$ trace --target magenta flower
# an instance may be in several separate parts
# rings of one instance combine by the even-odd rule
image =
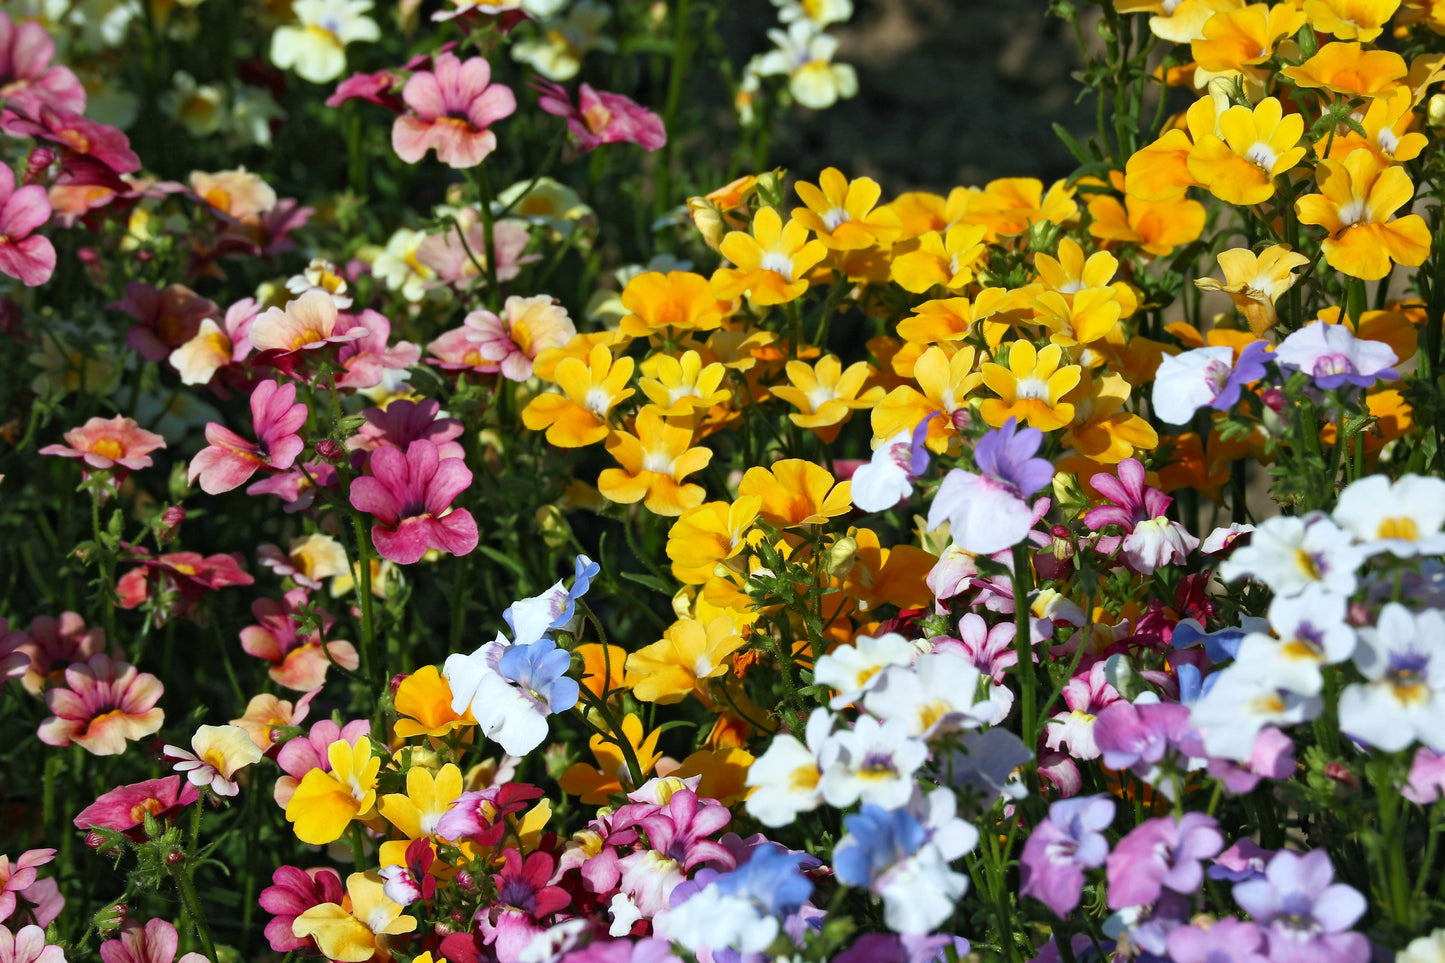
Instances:
[[[508,829],[507,816],[524,812],[531,802],[543,796],[542,789],[527,784],[514,782],[494,785],[482,790],[464,792],[454,802],[448,812],[442,815],[436,826],[436,835],[453,840],[468,838],[478,847],[495,846],[502,842]]]
[[[333,466],[321,460],[312,460],[285,472],[270,475],[251,483],[245,491],[250,495],[272,494],[284,501],[283,511],[288,514],[306,510],[314,503],[318,488],[330,489],[339,483],[339,474]]]
[[[1423,806],[1430,805],[1445,796],[1445,754],[1440,754],[1421,746],[1415,754],[1406,784],[1402,789],[1402,795],[1411,801]]]
[[[1265,878],[1238,883],[1233,888],[1234,899],[1267,933],[1271,963],[1364,963],[1371,958],[1369,942],[1363,935],[1348,930],[1364,913],[1368,904],[1360,892],[1345,884],[1334,883],[1334,872],[1327,852],[1318,849],[1303,855],[1288,851],[1277,852],[1266,867]]]
[[[1190,755],[1183,747],[1197,743],[1197,736],[1189,726],[1190,710],[1187,706],[1172,703],[1134,704],[1121,699],[1109,705],[1099,713],[1094,726],[1094,738],[1105,766],[1118,770],[1129,769],[1142,778],[1152,780],[1157,768],[1170,753]],[[1166,781],[1161,785],[1168,796],[1172,789]]]
[[[398,448],[380,447],[370,456],[371,475],[355,478],[350,488],[350,501],[354,508],[375,516],[377,523],[372,528],[372,540],[381,556],[399,564],[414,564],[431,548],[461,556],[475,549],[479,540],[477,524],[467,509],[451,509],[451,502],[470,485],[473,477],[461,458],[440,459],[436,444],[425,440],[412,441],[404,455]]]
[[[179,943],[175,927],[168,920],[152,919],[143,926],[136,920],[127,920],[122,929],[119,938],[108,940],[102,943],[99,950],[104,963],[205,963],[207,958],[201,954],[192,952],[175,959]]]
[[[586,83],[581,84],[577,105],[573,105],[569,93],[561,85],[537,79],[531,86],[540,93],[539,105],[545,112],[565,118],[580,151],[588,152],[604,144],[626,142],[638,144],[648,151],[654,151],[666,145],[667,134],[660,117],[624,95],[596,90]]]
[[[1202,813],[1187,812],[1176,822],[1173,817],[1159,817],[1140,824],[1121,840],[1107,860],[1108,906],[1113,909],[1144,905],[1157,901],[1164,889],[1185,895],[1195,892],[1203,883],[1201,860],[1213,857],[1223,849],[1223,840],[1214,819]]]
[[[187,615],[197,602],[207,594],[221,587],[252,584],[254,580],[241,566],[241,557],[235,553],[204,556],[194,552],[169,553],[152,557],[145,549],[135,546],[127,546],[135,555],[131,560],[140,565],[120,577],[116,587],[123,608],[134,609],[158,593],[163,598],[170,596],[167,608],[157,613],[158,624],[163,624],[167,617]]]
[[[1267,726],[1257,735],[1254,749],[1249,759],[1242,764],[1228,758],[1210,758],[1208,765],[1209,774],[1222,781],[1230,793],[1247,793],[1252,791],[1263,778],[1283,780],[1293,775],[1296,769],[1293,740],[1275,726]]]
[[[64,948],[58,945],[47,945],[45,931],[38,925],[26,925],[13,934],[7,927],[0,926],[0,963],[66,963]]]
[[[120,832],[137,841],[144,840],[143,824],[146,816],[150,815],[164,822],[184,807],[195,803],[199,797],[198,789],[188,783],[183,784],[180,776],[172,775],[120,787],[103,794],[74,818],[73,823],[77,829],[86,830],[96,827]],[[87,837],[87,845],[98,846],[98,838]]]
[[[365,420],[356,435],[347,440],[346,447],[354,451],[370,452],[382,447],[391,447],[405,452],[413,441],[425,439],[436,445],[440,459],[463,458],[464,447],[456,440],[464,431],[463,423],[453,417],[437,418],[441,402],[431,398],[418,401],[399,399],[392,402],[384,409],[373,407],[365,408],[361,413]]]
[[[327,903],[341,904],[344,888],[340,876],[333,870],[324,868],[307,871],[284,864],[273,871],[273,884],[262,891],[258,900],[260,907],[274,917],[265,927],[264,933],[272,949],[278,953],[288,953],[295,950],[316,947],[313,938],[297,938],[292,931],[293,920],[310,908]]]
[[[496,135],[489,129],[490,125],[516,111],[516,98],[508,87],[491,83],[491,68],[486,58],[474,57],[464,63],[448,52],[436,57],[433,70],[414,73],[403,88],[402,98],[414,113],[397,116],[392,129],[392,145],[398,156],[407,163],[418,163],[430,149],[435,149],[438,159],[457,170],[479,165],[497,146]]]
[[[274,381],[265,381],[256,386],[250,399],[254,428],[259,440],[251,443],[218,423],[208,423],[205,433],[209,446],[196,455],[189,466],[188,483],[194,483],[199,479],[202,490],[209,494],[217,494],[233,490],[248,480],[258,469],[283,470],[290,468],[306,445],[297,432],[306,423],[307,405],[295,402],[296,388],[294,384],[281,385]]]
[[[83,86],[73,72],[66,67],[49,65],[55,53],[55,44],[48,32],[38,22],[28,21],[16,25],[9,15],[0,10],[0,96],[6,108],[23,115],[34,116],[43,105],[63,112],[82,113],[86,105],[86,96]]]
[[[30,658],[19,649],[28,641],[28,637],[23,630],[11,630],[8,619],[0,618],[0,682],[23,677],[30,666]]]
[[[328,107],[335,108],[348,101],[358,99],[385,107],[395,113],[401,113],[405,108],[404,102],[395,92],[401,78],[388,69],[371,73],[355,73],[340,83],[324,103]]]
[[[87,466],[99,470],[114,470],[119,479],[130,471],[148,467],[153,463],[149,453],[167,445],[162,436],[143,429],[131,418],[117,416],[110,419],[92,417],[82,426],[64,433],[65,445],[51,444],[40,449],[38,454],[82,459]]]
[[[33,183],[16,189],[15,172],[6,164],[0,164],[0,272],[20,280],[25,286],[32,287],[45,283],[52,276],[56,263],[56,253],[50,239],[33,233],[51,218],[51,205],[44,187]]]
[[[970,612],[960,618],[958,626],[958,638],[943,637],[932,640],[933,653],[952,652],[964,657],[982,673],[991,677],[995,683],[1002,685],[1007,669],[1018,664],[1018,654],[1014,642],[1016,627],[1013,622],[1003,622],[990,627],[980,615]]]
[[[64,669],[72,664],[86,662],[92,656],[103,651],[118,658],[121,652],[113,646],[107,650],[104,629],[99,627],[88,628],[82,616],[75,612],[65,611],[57,618],[42,615],[32,620],[26,633],[11,633],[23,636],[15,651],[27,658],[29,664],[21,684],[33,695],[40,696],[47,684],[60,684],[63,680]]]
[[[117,175],[132,173],[140,169],[140,159],[131,148],[127,136],[117,128],[91,120],[76,112],[58,111],[42,104],[34,117],[23,117],[8,111],[0,116],[0,130],[15,137],[33,137],[60,145],[67,156],[93,159]]]
[[[1112,504],[1091,508],[1084,516],[1084,522],[1091,529],[1096,531],[1108,525],[1117,525],[1130,533],[1136,524],[1165,514],[1173,499],[1158,489],[1145,485],[1145,468],[1137,459],[1129,458],[1120,462],[1116,469],[1117,478],[1099,472],[1089,479],[1094,488]]]
[[[1054,801],[1050,808],[1048,818],[1035,827],[1024,847],[1021,857],[1021,895],[1036,897],[1061,918],[1078,906],[1084,882],[1084,870],[1103,866],[1109,852],[1109,845],[1102,833],[1113,822],[1115,803],[1105,795]]]
[[[324,683],[328,669],[333,663],[342,669],[353,672],[359,664],[359,656],[353,645],[347,640],[323,641],[324,634],[334,625],[335,617],[319,607],[315,612],[320,621],[320,630],[302,634],[299,613],[308,604],[309,596],[303,587],[285,593],[282,602],[261,598],[252,603],[252,611],[259,624],[247,626],[240,631],[242,647],[246,653],[271,663],[268,673],[271,679],[285,688],[303,692],[318,688]]]
[[[515,961],[541,931],[538,921],[568,906],[572,899],[562,887],[547,884],[554,870],[553,856],[545,852],[535,852],[524,859],[516,848],[507,848],[502,854],[504,865],[494,878],[497,890],[493,909],[478,912],[477,925],[485,944],[493,945],[499,961]]]

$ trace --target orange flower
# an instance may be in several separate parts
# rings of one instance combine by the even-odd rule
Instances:
[[[1363,136],[1344,124],[1332,136],[1328,135],[1316,143],[1318,154],[1333,160],[1342,160],[1357,148],[1372,150],[1383,163],[1402,163],[1416,158],[1429,142],[1423,133],[1408,131],[1416,119],[1413,109],[1413,97],[1409,87],[1402,85],[1371,100],[1363,113],[1356,111],[1351,116],[1364,128]]]
[[[621,294],[621,303],[630,313],[621,319],[619,329],[623,334],[634,337],[683,333],[687,331],[706,331],[718,328],[734,306],[729,302],[721,301],[712,295],[707,278],[691,272],[673,271],[664,275],[659,272],[648,272],[638,275],[628,282]]]
[[[807,273],[826,256],[827,249],[821,241],[808,239],[808,228],[795,219],[784,226],[778,212],[770,207],[763,207],[754,216],[751,234],[740,231],[730,232],[722,241],[720,251],[736,268],[718,268],[711,278],[710,289],[715,297],[732,300],[747,292],[756,304],[764,306],[787,303],[802,295],[808,287]]]
[[[1159,443],[1156,431],[1146,420],[1135,414],[1122,410],[1130,395],[1130,386],[1120,375],[1110,374],[1097,378],[1085,373],[1076,389],[1067,396],[1075,407],[1074,420],[1063,439],[1065,444],[1094,461],[1104,464],[1115,464],[1133,455],[1136,450],[1152,450]]]
[[[954,291],[960,290],[973,280],[975,266],[986,251],[984,226],[959,224],[947,229],[946,234],[931,230],[920,237],[918,249],[894,257],[889,276],[900,286],[911,293],[921,293],[938,284]]]
[[[682,479],[706,467],[712,457],[712,450],[701,447],[690,447],[693,437],[693,428],[663,418],[655,406],[647,406],[638,415],[635,423],[636,435],[617,431],[607,441],[607,449],[622,467],[605,469],[598,478],[598,489],[613,503],[632,504],[642,500],[649,511],[663,516],[676,516],[702,502],[706,492],[697,484],[682,484]]]
[[[1158,140],[1132,154],[1125,166],[1125,184],[1127,195],[1146,200],[1163,200],[1183,197],[1189,187],[1201,186],[1188,167],[1188,159],[1194,144],[1207,134],[1216,134],[1216,115],[1229,107],[1227,98],[1210,95],[1199,99],[1185,112],[1185,129],[1173,128],[1165,131]]]
[[[636,714],[630,713],[621,722],[622,733],[609,736],[593,735],[589,740],[589,747],[597,763],[595,768],[582,763],[571,765],[558,782],[565,792],[579,796],[582,804],[599,805],[606,803],[610,795],[634,789],[625,759],[617,740],[626,739],[637,759],[644,779],[652,771],[662,754],[655,749],[661,730],[655,730],[644,738],[643,724]]]
[[[476,724],[469,711],[459,715],[451,709],[453,695],[448,683],[435,666],[429,665],[421,668],[401,681],[395,693],[394,705],[400,717],[395,724],[395,734],[402,739],[420,735],[440,737],[456,729]]]
[[[608,415],[613,407],[633,394],[633,390],[625,387],[633,374],[634,361],[626,357],[615,360],[606,344],[593,345],[587,364],[569,356],[557,364],[555,375],[562,394],[548,392],[535,396],[521,413],[524,426],[535,431],[546,429],[546,440],[559,447],[582,447],[603,440],[609,434]]]
[[[1305,14],[1289,3],[1275,4],[1256,3],[1238,10],[1221,12],[1210,18],[1202,27],[1202,36],[1191,43],[1191,52],[1199,67],[1213,73],[1254,73],[1246,69],[1270,59],[1277,44],[1300,29],[1306,19]]]
[[[1088,228],[1091,235],[1102,240],[1135,244],[1144,252],[1158,256],[1168,256],[1176,247],[1196,241],[1203,231],[1206,215],[1204,207],[1196,201],[1183,197],[1152,201],[1126,195],[1123,205],[1113,196],[1097,195],[1088,202],[1088,209],[1092,218]]]
[[[1410,201],[1414,186],[1403,169],[1396,166],[1383,167],[1369,150],[1355,150],[1342,162],[1324,159],[1316,169],[1321,193],[1300,197],[1295,206],[1301,222],[1323,226],[1329,235],[1321,244],[1328,265],[1348,275],[1367,280],[1383,279],[1390,271],[1393,262],[1409,266],[1421,265],[1430,251],[1431,234],[1422,217],[1412,214],[1392,219],[1395,212]]]
[[[746,644],[731,619],[721,616],[706,623],[693,619],[679,619],[664,632],[664,638],[627,656],[626,667],[633,693],[637,699],[662,705],[675,704],[694,693],[706,697],[704,682],[729,672],[731,655]]]
[[[599,699],[625,689],[624,668],[628,652],[620,646],[595,643],[584,643],[573,650],[581,657],[583,665],[581,674],[578,678],[579,683]]]
[[[1325,45],[1313,56],[1298,66],[1285,68],[1280,72],[1300,87],[1319,88],[1347,95],[1370,98],[1387,91],[1407,76],[1408,68],[1400,54],[1385,50],[1364,50],[1360,43],[1333,42]]]
[[[785,459],[774,463],[771,469],[755,466],[746,472],[738,488],[739,497],[756,496],[761,500],[760,515],[764,520],[780,528],[819,523],[852,510],[850,481],[835,483],[833,475],[821,466],[801,459]]]
[[[982,191],[970,196],[967,212],[959,219],[959,223],[983,225],[987,230],[986,241],[993,242],[1000,236],[1014,236],[1024,233],[1035,223],[1046,221],[1061,225],[1072,220],[1078,214],[1078,206],[1074,199],[1075,189],[1067,186],[1063,180],[1057,181],[1045,191],[1041,181],[1031,178],[1005,178],[989,182]]]
[[[1257,254],[1246,248],[1226,250],[1217,256],[1224,275],[1224,282],[1211,278],[1196,279],[1195,284],[1200,290],[1225,292],[1246,318],[1254,335],[1261,338],[1277,321],[1275,304],[1280,296],[1294,284],[1296,277],[1292,271],[1309,263],[1308,257],[1291,250],[1287,245],[1273,245]]]
[[[891,242],[899,235],[901,228],[897,215],[887,207],[876,207],[882,191],[876,181],[867,177],[860,177],[850,183],[837,168],[830,167],[822,170],[818,185],[799,181],[794,188],[806,207],[792,209],[791,218],[816,234],[819,241],[830,250],[853,251]]]
[[[980,406],[980,414],[991,427],[1001,427],[1010,417],[1045,431],[1054,430],[1070,423],[1074,415],[1074,406],[1061,399],[1079,383],[1082,371],[1078,365],[1060,366],[1063,348],[1052,343],[1039,351],[1029,341],[1015,341],[1009,347],[1006,366],[990,362],[982,365],[982,377],[985,384],[1001,397],[997,399],[985,399]]]

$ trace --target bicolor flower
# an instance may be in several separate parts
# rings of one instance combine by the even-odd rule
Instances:
[[[927,470],[931,458],[924,444],[933,416],[922,419],[911,431],[905,429],[884,440],[875,448],[870,462],[857,468],[852,477],[852,491],[854,503],[860,510],[868,512],[886,511],[913,494],[912,480]]]
[[[188,472],[188,482],[194,485],[198,480],[203,491],[213,495],[233,490],[243,484],[258,470],[280,471],[290,468],[306,445],[298,433],[305,423],[308,415],[307,405],[296,402],[296,386],[291,383],[282,385],[275,381],[264,381],[257,385],[250,396],[250,406],[257,442],[248,441],[223,426],[213,422],[207,424],[205,434],[209,445],[192,459]]]
[[[1252,534],[1250,544],[1239,547],[1220,565],[1219,574],[1225,582],[1248,576],[1263,582],[1279,595],[1296,595],[1312,584],[1319,584],[1332,593],[1344,596],[1352,595],[1357,585],[1356,572],[1365,559],[1365,553],[1354,545],[1352,535],[1319,511],[1300,516],[1277,516],[1261,522]]]
[[[363,963],[384,950],[387,936],[405,934],[414,931],[418,921],[413,917],[403,914],[405,908],[386,898],[381,877],[374,873],[352,873],[346,880],[346,891],[350,905],[349,909],[335,903],[324,903],[305,910],[293,921],[292,932],[298,938],[312,937],[324,956],[339,963]]]
[[[1033,457],[1042,443],[1042,432],[1037,428],[1019,429],[1011,416],[1000,429],[988,432],[978,443],[974,455],[980,471],[978,475],[954,468],[944,479],[929,510],[928,526],[931,531],[949,520],[952,539],[962,550],[979,555],[987,555],[1010,548],[1026,538],[1036,519],[1034,508],[1027,499],[1053,479],[1053,466],[1045,459]]]
[[[842,883],[869,889],[884,900],[884,922],[894,932],[912,935],[928,933],[953,914],[955,901],[967,891],[968,878],[951,870],[943,853],[930,841],[924,825],[906,809],[889,810],[866,802],[857,814],[844,817],[847,833],[833,850],[834,873]]]
[[[304,79],[314,83],[326,83],[339,77],[346,69],[345,45],[360,41],[374,42],[381,39],[381,32],[376,22],[366,15],[373,7],[373,0],[294,0],[291,6],[298,23],[279,26],[272,35],[269,51],[271,61],[280,69],[292,69]]]
[[[1399,377],[1393,366],[1398,360],[1393,350],[1382,342],[1358,338],[1343,324],[1330,324],[1321,320],[1312,322],[1285,338],[1275,350],[1273,358],[1281,367],[1301,370],[1310,375],[1315,385],[1324,390],[1332,390],[1348,385],[1356,387],[1370,387],[1380,380],[1394,380]]]
[[[127,742],[141,739],[158,731],[164,720],[164,711],[156,706],[165,688],[155,675],[140,672],[132,665],[99,652],[83,664],[70,665],[65,671],[65,687],[52,688],[45,693],[46,704],[52,714],[39,726],[38,737],[47,745],[61,747],[78,744],[94,755],[118,755],[125,751]]]
[[[1297,277],[1292,271],[1309,263],[1309,258],[1285,245],[1275,244],[1257,253],[1248,248],[1234,248],[1219,253],[1217,259],[1224,275],[1223,282],[1210,278],[1195,279],[1196,288],[1206,291],[1222,291],[1229,295],[1236,308],[1244,314],[1253,333],[1258,337],[1264,336],[1277,322],[1275,304],[1280,296],[1292,287]]]
[[[8,13],[0,11],[0,89],[3,93],[6,108],[22,115],[34,116],[42,105],[62,112],[81,113],[85,110],[87,97],[83,85],[68,67],[52,64],[56,48],[54,39],[40,22],[26,19],[17,24]]]
[[[1368,681],[1351,685],[1341,693],[1339,705],[1340,726],[1343,732],[1385,752],[1400,751],[1416,741],[1438,752],[1445,751],[1445,733],[1437,723],[1445,709],[1445,615],[1433,608],[1416,614],[1393,601],[1382,608],[1377,626],[1360,628],[1353,662]]]
[[[787,826],[801,813],[813,810],[822,803],[820,756],[832,732],[835,718],[825,709],[815,709],[808,718],[805,733],[806,743],[789,733],[777,733],[765,752],[754,760],[748,771],[745,783],[753,789],[746,802],[748,812],[765,825],[772,827]]]
[[[1334,520],[1355,535],[1362,551],[1370,555],[1388,552],[1398,557],[1433,556],[1445,553],[1445,536],[1441,530],[1445,523],[1445,482],[1438,478],[1410,474],[1393,481],[1387,475],[1370,475],[1356,480],[1344,489],[1333,513]]]
[[[1200,408],[1207,407],[1227,412],[1239,401],[1244,385],[1262,379],[1266,373],[1265,362],[1269,356],[1269,342],[1255,341],[1246,346],[1236,362],[1233,348],[1225,346],[1199,348],[1163,358],[1154,380],[1152,402],[1155,413],[1167,424],[1187,425]]]
[[[845,808],[859,801],[887,808],[901,806],[907,802],[915,788],[915,774],[928,757],[928,747],[922,740],[909,736],[909,725],[901,719],[881,723],[871,715],[861,715],[853,727],[834,733],[823,747],[821,787],[824,799],[834,808]]]
[[[485,736],[501,745],[510,755],[525,756],[545,740],[548,732],[547,715],[569,710],[579,700],[579,683],[567,676],[571,656],[548,637],[513,645],[500,635],[468,655],[451,654],[445,662],[443,672],[452,691],[452,710],[457,713],[470,712]]]
[[[1279,963],[1313,963],[1320,960],[1335,963],[1364,963],[1371,958],[1370,944],[1364,935],[1349,930],[1368,908],[1364,896],[1346,884],[1334,882],[1334,871],[1327,853],[1319,849],[1302,854],[1282,850],[1274,854],[1265,869],[1264,878],[1241,882],[1232,887],[1235,900],[1252,918],[1257,925],[1266,929],[1270,960]]]
[[[152,465],[151,452],[167,446],[163,436],[140,428],[136,420],[118,415],[110,419],[93,417],[82,426],[64,433],[66,445],[52,444],[39,449],[39,454],[82,459],[89,468],[114,471],[119,478],[131,471]]]
[[[419,70],[411,75],[402,91],[403,100],[411,112],[399,115],[392,125],[392,146],[397,155],[406,163],[418,163],[429,150],[435,150],[438,160],[455,169],[471,168],[481,163],[497,147],[497,138],[489,126],[515,112],[517,99],[509,87],[492,83],[490,64],[485,57],[473,57],[463,62],[451,53],[442,53],[433,59],[432,70]]]
[[[1163,817],[1142,822],[1121,840],[1107,859],[1108,906],[1113,909],[1144,905],[1158,900],[1165,889],[1184,895],[1198,891],[1204,880],[1202,861],[1217,855],[1225,845],[1214,818],[1198,812],[1186,812],[1181,818]]]
[[[405,454],[395,448],[384,446],[373,452],[369,464],[372,474],[355,477],[349,493],[352,506],[375,517],[370,537],[382,557],[402,565],[417,563],[430,548],[456,555],[466,555],[476,548],[479,538],[476,522],[468,510],[452,508],[451,503],[471,484],[473,475],[460,458],[441,459],[436,445],[424,439],[411,442]]]
[[[341,838],[352,820],[370,813],[375,805],[377,779],[382,759],[373,755],[371,741],[361,734],[352,743],[339,738],[328,745],[326,753],[330,771],[314,768],[306,772],[285,806],[285,818],[293,824],[297,838],[312,845],[323,845]]]
[[[185,773],[189,782],[198,787],[208,787],[219,796],[235,796],[240,788],[233,778],[237,771],[260,760],[263,753],[246,730],[233,725],[219,726],[201,725],[192,737],[191,752],[169,744],[164,747],[164,755],[175,761],[174,771]]]
[[[503,318],[483,308],[468,314],[463,323],[467,333],[467,340],[476,345],[480,358],[487,363],[498,365],[502,375],[512,381],[525,381],[532,376],[533,361],[543,350],[564,346],[577,332],[565,308],[548,295],[529,298],[511,296],[506,300]]]

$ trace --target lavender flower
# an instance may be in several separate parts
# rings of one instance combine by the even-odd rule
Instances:
[[[1366,899],[1349,885],[1334,883],[1334,872],[1327,853],[1317,850],[1302,854],[1282,850],[1274,855],[1265,870],[1265,878],[1242,882],[1233,887],[1234,899],[1267,933],[1271,963],[1363,963],[1370,959],[1370,946],[1365,936],[1348,930],[1365,913]]]
[[[1310,375],[1318,389],[1331,390],[1348,385],[1363,388],[1371,386],[1378,380],[1394,380],[1399,377],[1393,366],[1398,359],[1393,350],[1381,342],[1357,339],[1344,325],[1315,321],[1285,338],[1275,352],[1275,360],[1284,367],[1299,369]]]
[[[1011,417],[1001,428],[988,432],[977,444],[974,454],[981,474],[955,469],[946,476],[930,509],[928,524],[930,529],[939,528],[945,519],[950,522],[953,542],[966,551],[981,555],[995,553],[1011,547],[1026,538],[1036,519],[1033,508],[1026,499],[1051,481],[1054,467],[1045,459],[1033,457],[1042,443],[1042,432],[1035,428],[1019,429]]]
[[[1207,929],[1194,926],[1183,926],[1173,930],[1169,935],[1167,945],[1170,958],[1176,963],[1269,963],[1269,958],[1262,953],[1264,935],[1255,924],[1229,917],[1217,921]]]
[[[1021,858],[1022,895],[1031,895],[1047,905],[1059,917],[1065,916],[1079,905],[1084,879],[1084,870],[1102,866],[1109,853],[1108,843],[1101,831],[1111,825],[1115,812],[1115,803],[1103,795],[1090,797],[1057,800],[1051,805],[1048,818],[1034,829],[1025,845]]]
[[[1179,894],[1194,893],[1203,883],[1203,870],[1199,861],[1215,856],[1223,847],[1223,839],[1213,818],[1201,813],[1187,812],[1177,821],[1171,817],[1155,818],[1142,823],[1121,840],[1107,860],[1108,906],[1114,910],[1156,902],[1165,888]]]

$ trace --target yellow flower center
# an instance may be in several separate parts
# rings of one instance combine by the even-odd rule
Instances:
[[[1281,647],[1281,654],[1286,658],[1292,660],[1316,662],[1323,662],[1323,653],[1317,645],[1308,639],[1296,637],[1285,641]]]
[[[1318,580],[1322,573],[1314,557],[1303,549],[1296,549],[1294,555],[1297,566],[1310,580]]]
[[[788,788],[794,791],[811,791],[817,787],[821,774],[815,765],[809,764],[796,769],[789,775]]]
[[[324,340],[324,335],[314,329],[306,328],[293,337],[290,346],[292,350],[297,350],[311,344]]]
[[[91,447],[90,452],[115,461],[124,455],[124,446],[118,441],[109,437],[96,440]]]
[[[1419,539],[1419,531],[1415,520],[1406,516],[1399,516],[1383,519],[1378,527],[1376,538],[1381,539],[1398,539],[1408,541],[1415,541]]]
[[[130,808],[129,815],[133,822],[142,823],[146,814],[155,815],[166,808],[163,802],[155,797],[148,797]]]

